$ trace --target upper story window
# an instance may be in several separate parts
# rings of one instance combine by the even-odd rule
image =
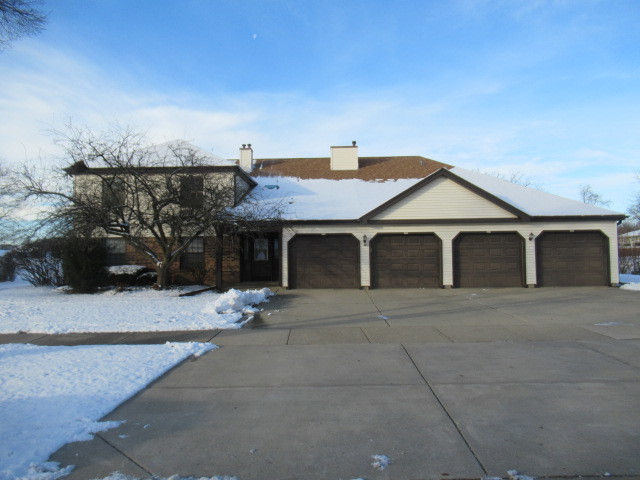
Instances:
[[[123,178],[113,177],[115,178],[102,178],[102,202],[103,206],[109,209],[116,208],[124,206],[125,200],[125,186]]]
[[[204,180],[202,176],[184,176],[180,178],[180,203],[181,207],[186,208],[197,209],[202,208],[204,199]]]

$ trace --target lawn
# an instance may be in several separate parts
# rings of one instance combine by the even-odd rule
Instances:
[[[36,333],[108,332],[174,331],[181,330],[238,329],[258,310],[253,305],[266,301],[273,294],[269,289],[242,291],[232,289],[223,294],[206,292],[194,296],[180,297],[181,293],[188,291],[188,287],[159,291],[148,288],[138,288],[120,292],[112,290],[94,294],[67,294],[62,288],[48,287],[34,287],[22,281],[0,283],[0,333],[31,332]]]
[[[120,422],[100,422],[101,418],[165,372],[192,355],[198,356],[216,348],[213,344],[191,343],[169,343],[162,345],[99,345],[64,347],[51,347],[17,344],[0,345],[0,480],[54,480],[70,473],[74,466],[63,466],[47,462],[48,457],[66,443],[91,439],[93,434],[117,426]],[[121,292],[109,291],[92,295],[67,294],[64,290],[51,287],[33,287],[21,281],[0,283],[0,333],[33,332],[46,333],[157,331],[239,328],[257,311],[255,304],[266,301],[272,292],[267,289],[248,291],[231,290],[223,294],[209,292],[187,297],[178,297],[186,288],[163,291],[137,289]],[[112,478],[126,478],[115,473]],[[153,428],[152,424],[139,428]]]

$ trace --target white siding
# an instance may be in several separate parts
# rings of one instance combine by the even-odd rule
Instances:
[[[516,218],[516,216],[484,198],[453,181],[446,178],[438,178],[374,217],[375,220],[445,219],[494,218]]]
[[[296,234],[325,234],[352,233],[360,240],[361,256],[361,286],[366,287],[370,286],[370,242],[377,233],[433,233],[442,240],[443,286],[453,286],[453,266],[452,243],[457,234],[464,232],[517,232],[523,237],[525,246],[525,265],[526,285],[536,285],[535,239],[544,231],[601,231],[609,238],[610,278],[612,284],[619,283],[616,221],[593,221],[579,223],[571,222],[535,222],[511,224],[506,223],[427,225],[388,226],[384,225],[338,225],[298,226],[286,229],[283,234],[282,277],[283,286],[288,288],[288,242]],[[367,235],[367,246],[363,245],[363,235]],[[530,234],[534,234],[534,240],[529,240]]]

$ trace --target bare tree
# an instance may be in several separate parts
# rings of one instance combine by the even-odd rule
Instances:
[[[12,42],[21,37],[34,35],[42,31],[46,23],[46,16],[35,7],[42,2],[35,0],[0,0],[0,51],[9,48]]]
[[[20,184],[27,198],[36,198],[48,205],[38,225],[58,233],[71,229],[83,235],[105,235],[123,238],[136,250],[145,254],[154,264],[158,275],[157,286],[165,289],[168,285],[170,268],[196,238],[202,236],[216,238],[221,249],[223,234],[245,231],[256,231],[279,222],[281,211],[278,203],[252,201],[249,182],[243,183],[234,176],[244,176],[238,168],[216,168],[207,163],[207,157],[186,143],[167,143],[162,148],[149,146],[143,136],[128,129],[116,128],[104,134],[95,134],[86,129],[70,127],[66,133],[58,133],[58,142],[65,151],[63,165],[46,175],[25,167]],[[72,185],[69,176],[76,177]]]
[[[0,162],[0,241],[5,241],[14,240],[17,236],[19,223],[17,219],[16,213],[19,206],[18,194],[15,181],[15,177],[12,171],[5,165]]]
[[[479,172],[488,175],[495,177],[508,182],[520,185],[526,187],[533,188],[539,190],[544,190],[543,185],[534,181],[529,177],[525,176],[523,172],[516,171],[506,174],[496,171],[483,171],[478,169]]]
[[[630,221],[635,222],[640,224],[640,192],[637,192],[632,203],[629,207],[628,212],[630,215]],[[640,182],[640,172],[636,172],[635,174],[637,182]]]
[[[587,184],[580,187],[580,194],[582,202],[589,205],[604,207],[608,207],[611,202],[605,199],[599,194],[595,192],[591,186]]]

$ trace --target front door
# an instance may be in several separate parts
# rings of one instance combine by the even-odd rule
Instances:
[[[279,235],[276,233],[266,233],[259,236],[251,237],[245,237],[243,244],[243,268],[242,277],[243,281],[279,281],[280,249]]]

